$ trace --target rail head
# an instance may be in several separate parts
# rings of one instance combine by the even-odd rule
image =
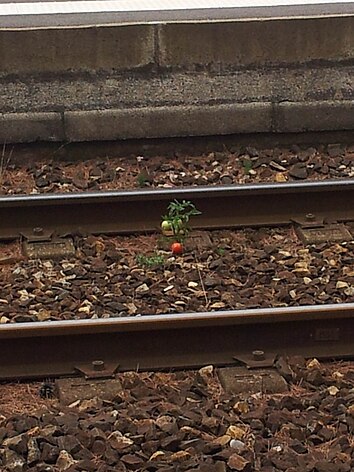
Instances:
[[[175,199],[219,197],[236,196],[243,197],[259,195],[280,195],[302,193],[313,194],[326,191],[334,194],[339,191],[344,192],[354,192],[354,179],[338,179],[336,180],[311,181],[299,182],[273,183],[242,184],[228,185],[183,187],[130,190],[110,191],[93,192],[59,193],[28,195],[8,195],[0,196],[0,207],[4,208],[9,207],[16,207],[52,205],[69,205],[74,203],[85,204],[98,203],[101,201],[103,203],[117,201],[143,201],[147,199],[151,201],[162,199],[168,201]]]
[[[250,309],[208,312],[139,316],[129,317],[122,317],[111,319],[77,320],[50,321],[27,323],[17,323],[0,325],[0,339],[63,336],[79,336],[85,334],[139,332],[147,332],[167,330],[194,329],[216,326],[259,325],[273,323],[273,324],[316,320],[343,319],[354,317],[354,303],[315,306],[284,307],[276,308]]]
[[[354,180],[339,180],[335,181],[321,181],[295,182],[280,184],[260,184],[205,187],[184,187],[150,190],[128,190],[92,193],[54,194],[11,196],[0,197],[0,239],[5,240],[15,239],[21,237],[31,240],[39,227],[43,234],[62,237],[75,234],[125,234],[155,232],[159,228],[162,215],[166,213],[167,205],[174,200],[191,200],[201,213],[196,219],[194,228],[202,229],[241,228],[247,226],[281,226],[303,221],[306,215],[315,215],[317,222],[347,222],[354,221]]]

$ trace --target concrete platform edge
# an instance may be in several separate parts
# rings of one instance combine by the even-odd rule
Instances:
[[[23,143],[41,141],[52,141],[57,142],[65,140],[62,114],[54,112],[30,112],[26,113],[8,113],[0,114],[0,143]]]
[[[195,106],[176,106],[99,110],[38,113],[9,113],[0,115],[0,142],[5,143],[26,143],[39,141],[70,142],[81,142],[99,140],[120,140],[146,138],[155,138],[255,133],[354,130],[354,100],[346,101],[323,101],[302,103],[296,102],[285,102],[279,103],[261,102]]]

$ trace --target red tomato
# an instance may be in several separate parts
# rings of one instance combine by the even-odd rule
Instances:
[[[183,246],[182,244],[178,242],[174,242],[171,246],[171,250],[173,254],[182,254],[183,252]]]

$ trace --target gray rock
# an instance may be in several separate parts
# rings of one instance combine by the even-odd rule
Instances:
[[[224,185],[228,185],[233,183],[233,179],[231,175],[225,174],[220,176],[220,182]]]
[[[308,175],[308,173],[305,165],[298,163],[300,164],[295,164],[289,171],[289,175],[297,179],[306,179]]]

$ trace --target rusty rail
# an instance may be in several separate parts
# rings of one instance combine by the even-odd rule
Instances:
[[[133,317],[110,319],[12,324],[0,326],[0,344],[2,358],[7,360],[0,365],[0,379],[12,379],[72,375],[83,369],[90,370],[94,361],[104,361],[107,371],[113,371],[119,365],[120,370],[192,367],[208,364],[221,365],[234,364],[234,357],[247,357],[254,349],[277,354],[297,354],[321,357],[354,357],[354,325],[352,319],[354,315],[354,303],[338,305],[310,306],[266,309]],[[290,224],[294,220],[303,220],[310,212],[319,221],[354,221],[354,180],[213,187],[202,187],[77,194],[0,197],[0,239],[11,239],[22,235],[26,237],[41,228],[45,234],[63,235],[76,232],[89,233],[128,233],[156,230],[169,202],[174,199],[187,199],[192,201],[203,214],[195,220],[198,228],[209,228]]]
[[[319,220],[354,221],[354,180],[327,181],[275,184],[265,184],[142,190],[91,193],[8,196],[0,197],[0,239],[11,239],[20,236],[30,237],[33,233],[34,228],[42,228],[46,234],[55,233],[60,236],[71,233],[103,233],[110,234],[156,231],[169,202],[175,199],[191,200],[203,214],[195,219],[195,228],[220,228],[248,226],[281,225],[287,224],[294,220],[302,220],[309,212]]]
[[[103,361],[108,369],[128,370],[191,367],[210,364],[219,365],[229,365],[235,363],[234,357],[247,357],[254,350],[262,350],[270,354],[316,356],[321,358],[354,357],[353,339],[354,335],[354,303],[346,304],[265,309],[256,309],[203,313],[133,317],[110,319],[13,324],[0,326],[0,343],[3,362],[0,367],[0,379],[28,378],[73,375],[82,367],[88,369],[95,360]]]

